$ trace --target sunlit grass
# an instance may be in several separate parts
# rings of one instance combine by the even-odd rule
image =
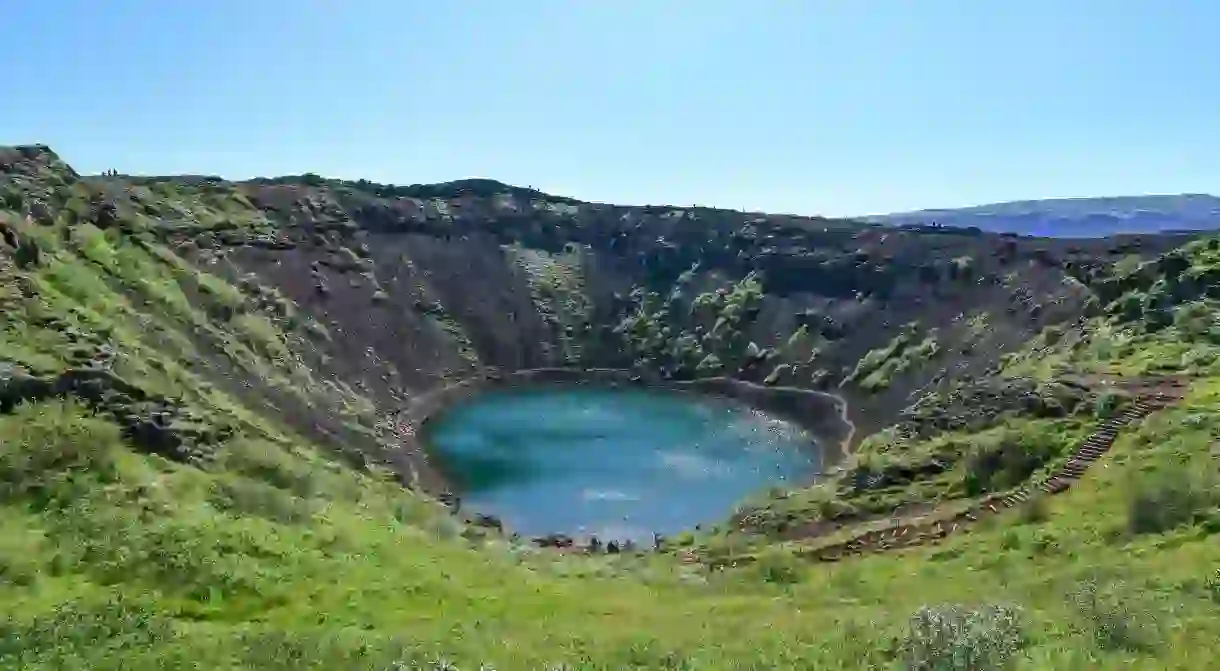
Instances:
[[[384,483],[330,470],[264,442],[233,442],[219,471],[209,473],[129,453],[105,424],[70,406],[36,406],[0,420],[0,437],[6,445],[26,445],[31,431],[47,433],[45,444],[91,442],[94,453],[119,455],[117,484],[102,486],[97,470],[78,460],[42,462],[41,470],[67,475],[41,511],[18,499],[6,504],[5,537],[24,541],[0,543],[0,565],[15,579],[0,587],[0,603],[22,623],[66,600],[120,594],[170,624],[175,636],[146,648],[135,630],[105,659],[82,639],[70,653],[97,666],[118,668],[134,645],[150,669],[187,649],[196,663],[237,664],[243,638],[255,630],[302,638],[309,658],[323,661],[356,652],[362,640],[392,657],[400,647],[475,667],[480,662],[521,669],[586,659],[598,669],[685,663],[694,668],[782,668],[786,665],[819,664],[818,668],[855,668],[862,654],[881,664],[896,655],[908,616],[926,604],[1015,603],[1027,612],[1029,641],[1017,658],[1060,665],[1121,664],[1154,657],[1184,669],[1204,658],[1197,641],[1220,640],[1220,627],[1203,584],[1220,560],[1220,547],[1202,526],[1190,525],[1151,537],[1125,533],[1131,481],[1164,457],[1195,453],[1198,430],[1160,431],[1200,412],[1192,403],[1120,442],[1109,468],[1050,502],[1046,521],[1022,525],[1013,514],[987,529],[955,538],[943,546],[833,565],[785,564],[783,579],[744,569],[697,578],[662,558],[579,559],[516,551],[501,541],[471,544],[443,525],[431,505]],[[1063,595],[1092,579],[1119,590],[1166,637],[1148,650],[1099,647],[1087,621]],[[285,517],[253,509],[216,508],[217,484],[256,483],[268,493],[245,504],[278,507],[310,496],[309,515]],[[77,441],[77,427],[94,427],[90,441]]]
[[[23,229],[46,255],[26,276],[37,295],[0,323],[0,357],[50,376],[71,365],[71,349],[104,343],[116,350],[114,374],[146,391],[179,400],[198,413],[199,423],[230,421],[237,430],[200,463],[186,465],[139,453],[111,419],[75,401],[53,398],[23,404],[0,423],[0,667],[33,669],[450,668],[542,669],[561,664],[573,669],[900,669],[917,648],[936,660],[943,651],[1002,648],[1016,669],[1209,668],[1220,656],[1217,575],[1220,559],[1214,443],[1220,434],[1220,383],[1207,321],[1216,311],[1207,301],[1159,332],[1099,316],[1081,334],[1047,333],[1007,364],[1008,374],[1197,372],[1189,397],[1126,433],[1071,491],[995,517],[938,545],[825,565],[794,558],[797,546],[729,536],[686,540],[759,555],[754,566],[710,573],[667,554],[583,557],[554,554],[465,528],[437,505],[383,478],[337,465],[335,457],[292,435],[268,412],[213,387],[203,366],[216,349],[258,384],[333,402],[338,416],[366,420],[378,412],[373,402],[342,381],[315,380],[288,325],[290,306],[259,306],[249,293],[216,275],[202,272],[166,247],[142,245],[82,223],[67,236],[61,227]],[[1009,461],[994,470],[983,456],[1004,451],[1038,455],[1035,471],[1048,469],[1088,432],[1097,418],[1090,409],[1060,418],[1005,417],[979,433],[952,432],[909,443],[867,441],[851,465],[897,475],[943,459],[948,468],[880,489],[847,495],[831,487],[799,491],[769,505],[774,516],[807,520],[845,505],[869,514],[928,500],[960,506],[985,489],[1009,487]],[[185,230],[265,223],[238,193],[157,184],[145,189]],[[893,373],[901,354],[932,356],[936,340],[928,335],[869,355],[856,377]],[[974,634],[950,641],[921,623],[974,617]],[[1215,265],[1215,249],[1195,249],[1202,269]],[[1122,273],[1145,272],[1128,260]]]

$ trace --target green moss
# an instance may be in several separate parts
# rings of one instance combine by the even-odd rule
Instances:
[[[59,497],[71,497],[82,485],[75,478],[110,477],[115,469],[119,433],[117,427],[105,421],[89,417],[84,408],[69,401],[22,406],[14,415],[0,417],[0,441],[5,447],[0,453],[0,500],[28,496],[40,500]]]
[[[275,325],[266,316],[248,313],[235,316],[231,323],[237,334],[252,348],[259,354],[281,364],[292,361],[293,356],[288,347],[283,335]]]
[[[584,335],[588,329],[592,306],[585,288],[583,250],[577,247],[569,248],[558,254],[524,248],[518,244],[504,247],[508,260],[525,272],[534,304],[544,321],[550,325],[559,348],[558,356],[563,362],[574,364],[584,360]]]
[[[914,334],[908,330],[896,336],[884,347],[870,351],[858,361],[852,373],[846,378],[845,383],[856,382],[864,389],[870,391],[877,391],[887,388],[895,377],[905,372],[913,366],[921,365],[939,354],[940,350],[937,340],[935,328],[913,347],[909,346],[916,341]]]
[[[1034,420],[1015,416],[985,430],[973,432],[947,432],[924,440],[898,441],[890,431],[872,435],[857,448],[842,473],[812,488],[794,491],[781,491],[745,506],[741,528],[755,534],[780,535],[800,524],[823,520],[843,520],[885,514],[902,506],[933,501],[969,500],[989,492],[1005,491],[1062,461],[1072,446],[1087,435],[1090,427],[1085,420],[1074,418]]]
[[[637,286],[631,293],[631,305],[613,331],[623,340],[626,351],[637,366],[670,371],[682,377],[708,373],[709,369],[699,370],[700,364],[713,354],[727,373],[736,371],[751,358],[759,355],[760,351],[752,351],[745,332],[758,316],[763,293],[761,279],[753,272],[736,282],[695,296],[684,306],[682,291],[676,291],[664,300],[659,293]]]
[[[350,440],[379,431],[378,407],[350,383],[320,378],[302,361],[316,350],[297,333],[313,329],[320,344],[330,336],[311,317],[258,281],[206,272],[165,245],[83,223],[74,231],[38,226],[22,231],[44,257],[22,268],[0,253],[0,286],[28,285],[28,291],[1,294],[0,359],[52,374],[103,344],[113,349],[115,375],[142,390],[188,407],[183,424],[232,428],[204,462],[177,464],[135,449],[114,418],[62,399],[28,403],[0,417],[0,610],[0,667],[119,669],[214,668],[452,668],[539,669],[565,664],[570,668],[885,668],[1020,644],[1015,663],[1032,668],[1196,668],[1220,655],[1212,578],[1220,561],[1210,449],[1220,431],[1220,379],[1212,339],[1215,250],[1206,246],[1113,272],[1117,312],[1036,340],[1009,363],[1045,378],[1057,373],[1191,371],[1198,375],[1187,401],[1157,414],[1129,433],[1069,492],[928,547],[823,566],[799,559],[804,543],[773,538],[816,521],[882,518],[909,504],[955,505],[1054,467],[1092,429],[1092,412],[1040,418],[1015,408],[979,429],[951,429],[903,441],[893,430],[866,438],[842,471],[809,488],[776,492],[743,508],[738,528],[677,538],[669,545],[720,557],[759,555],[751,568],[708,573],[669,554],[584,557],[540,552],[508,539],[470,534],[431,503],[377,474],[336,465],[336,455],[282,427],[289,400],[309,401]],[[675,293],[641,288],[618,317],[628,356],[650,366],[719,374],[767,353],[748,341],[763,289],[758,276],[733,280],[693,269]],[[263,221],[229,184],[204,181],[193,185],[168,181],[144,184],[161,235],[171,238],[209,229],[218,245]],[[855,380],[877,386],[940,354],[937,336],[927,331],[862,358]],[[563,297],[579,285],[563,269],[579,265],[570,252],[536,257],[533,280],[557,317],[585,309]],[[813,328],[783,337],[774,370],[811,360],[818,336]],[[457,320],[423,293],[429,317],[476,355]],[[981,602],[1020,608],[1020,627],[1009,627]],[[539,203],[561,225],[579,225],[579,216]],[[62,203],[88,196],[55,177]]]
[[[1220,480],[1213,460],[1198,457],[1193,465],[1171,464],[1150,473],[1141,473],[1134,484],[1128,506],[1127,518],[1129,531],[1136,534],[1159,534],[1184,526],[1210,520],[1220,520]]]

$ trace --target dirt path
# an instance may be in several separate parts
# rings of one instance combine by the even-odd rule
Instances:
[[[1092,433],[1078,444],[1067,461],[1048,477],[1007,492],[994,494],[981,500],[915,504],[902,510],[902,516],[882,517],[855,524],[859,531],[849,537],[799,551],[797,555],[811,560],[833,562],[857,555],[938,543],[949,534],[966,529],[987,516],[996,515],[1040,496],[1061,494],[1086,473],[1088,467],[1108,451],[1121,431],[1152,413],[1177,402],[1187,392],[1187,380],[1177,377],[1127,379],[1097,375],[1079,379],[1078,383],[1094,387],[1109,387],[1128,395],[1133,399],[1119,415],[1099,422]],[[448,405],[483,389],[551,381],[575,380],[625,382],[639,380],[626,371],[603,369],[539,369],[513,372],[489,378],[473,378],[454,382],[420,397],[400,417],[399,429],[412,439],[427,418]],[[736,398],[748,402],[766,394],[788,394],[826,399],[835,405],[838,419],[847,430],[838,444],[844,457],[858,429],[850,417],[850,407],[845,397],[825,391],[716,378],[689,382],[657,382],[654,386],[712,394],[716,385],[731,387]],[[844,529],[838,525],[809,524],[795,540],[810,540]],[[752,555],[702,562],[713,569],[752,563]],[[422,463],[427,463],[421,446],[416,440],[408,440]]]
[[[1066,491],[1087,472],[1088,467],[1109,450],[1122,430],[1141,421],[1151,413],[1175,403],[1185,395],[1188,386],[1186,380],[1179,378],[1147,378],[1140,380],[1126,380],[1114,385],[1134,394],[1135,398],[1118,416],[1101,421],[1090,435],[1080,442],[1066,462],[1048,477],[1007,492],[992,495],[972,504],[958,502],[966,507],[959,512],[928,516],[865,531],[846,539],[797,552],[798,556],[817,561],[835,562],[853,556],[937,543],[950,534],[966,529],[986,517],[999,514],[1039,496],[1056,495]],[[710,568],[715,569],[752,563],[754,557],[742,556],[707,562]]]

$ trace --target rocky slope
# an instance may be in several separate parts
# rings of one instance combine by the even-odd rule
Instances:
[[[552,367],[629,368],[666,379],[729,376],[772,385],[836,390],[848,398],[859,438],[893,421],[918,393],[987,371],[1046,326],[1075,320],[1098,307],[1075,276],[1113,259],[1159,252],[1176,241],[1162,236],[1073,243],[970,233],[893,230],[849,221],[669,207],[625,207],[584,203],[482,180],[410,187],[328,180],[312,175],[231,183],[215,177],[79,176],[46,146],[0,149],[10,301],[23,296],[25,309],[5,311],[8,341],[0,360],[51,390],[100,358],[119,399],[103,403],[134,432],[159,411],[175,418],[172,442],[206,443],[255,419],[340,450],[352,461],[386,463],[404,478],[439,484],[416,449],[403,449],[413,428],[395,420],[413,397],[447,382],[500,370]]]
[[[44,146],[0,149],[0,613],[0,668],[560,669],[939,668],[970,654],[980,668],[1203,668],[1215,658],[1220,474],[1209,451],[1220,429],[1220,241],[1156,236],[1071,242],[942,230],[896,230],[852,222],[665,207],[629,208],[583,203],[486,181],[400,187],[299,176],[235,183],[208,177],[80,176]],[[428,496],[445,487],[413,440],[414,410],[459,380],[599,375],[730,393],[743,388],[760,405],[805,399],[814,387],[845,396],[857,427],[854,454],[816,487],[767,492],[706,535],[670,539],[665,552],[590,556],[553,552],[460,522]],[[1143,406],[1127,387],[1149,378],[1177,383],[1172,406]],[[1058,490],[1064,476],[1073,486],[1047,503],[1032,482]],[[975,516],[979,523],[942,537],[939,527]],[[973,513],[990,501],[1015,502],[984,517]],[[838,421],[838,401],[818,409]]]

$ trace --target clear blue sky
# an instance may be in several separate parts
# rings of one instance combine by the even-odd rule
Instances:
[[[349,0],[209,0],[205,2],[11,0],[0,3],[4,48],[0,143],[47,142],[82,172],[217,173],[231,178],[303,172],[404,184],[483,176],[591,200],[631,203],[700,204],[814,214],[862,214],[1029,198],[1220,191],[1220,3],[1216,0],[789,0],[553,0]]]

